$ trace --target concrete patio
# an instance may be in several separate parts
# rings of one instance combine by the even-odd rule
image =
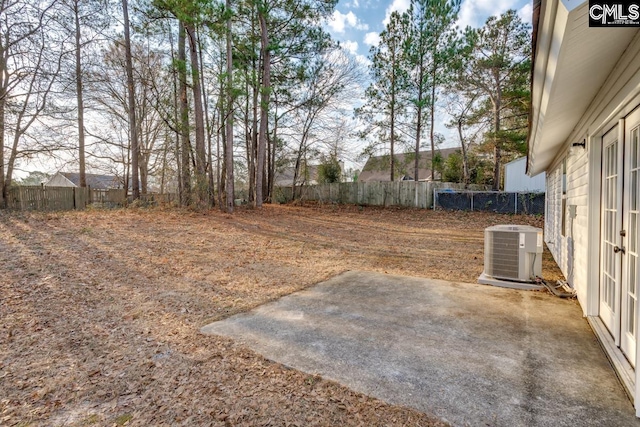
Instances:
[[[307,289],[202,328],[202,333],[228,336],[245,344],[267,358],[311,374],[334,380],[355,390],[394,404],[409,406],[460,426],[640,426],[632,406],[575,301],[561,300],[541,292],[519,291],[480,285],[354,271],[345,273]]]

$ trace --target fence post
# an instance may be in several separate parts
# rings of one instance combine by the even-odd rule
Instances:
[[[514,204],[515,208],[515,214],[518,214],[518,193],[516,192],[514,192],[514,196],[515,200]]]
[[[475,194],[472,190],[471,195],[471,212],[473,212],[474,208],[474,194]]]

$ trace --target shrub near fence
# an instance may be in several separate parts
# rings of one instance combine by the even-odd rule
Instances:
[[[113,208],[119,206],[123,206],[126,200],[126,190],[122,189],[91,189],[91,203],[99,207]]]
[[[545,193],[505,192],[482,192],[466,191],[436,190],[434,196],[435,201],[434,208],[439,208],[449,210],[480,211],[485,211],[501,213],[530,214],[544,214],[545,208]]]
[[[315,185],[296,188],[298,198],[303,200],[335,203],[380,206],[402,206],[406,207],[429,208],[433,205],[434,189],[462,189],[465,185],[456,183],[431,182],[397,181],[395,182],[356,182]],[[292,187],[276,187],[274,199],[279,202],[287,202],[292,200]],[[486,189],[486,186],[473,186],[474,189]]]

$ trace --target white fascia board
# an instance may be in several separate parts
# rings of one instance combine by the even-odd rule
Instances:
[[[555,153],[542,153],[547,150],[553,150],[555,144],[548,137],[544,138],[542,130],[545,116],[554,85],[554,81],[566,33],[567,25],[570,11],[565,7],[565,3],[570,2],[573,10],[584,2],[565,0],[559,1],[554,0],[547,2],[543,2],[544,7],[541,13],[537,49],[533,75],[532,100],[533,117],[531,125],[532,127],[529,140],[528,171],[532,176],[544,171],[549,162],[548,158],[553,158]]]

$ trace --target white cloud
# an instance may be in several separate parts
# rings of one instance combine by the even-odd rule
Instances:
[[[363,66],[365,67],[369,67],[371,64],[371,62],[368,57],[365,56],[360,54],[356,54],[355,57],[357,62]],[[363,91],[364,93],[364,89],[363,87]]]
[[[341,46],[346,50],[354,55],[357,54],[358,47],[358,43],[356,41],[352,41],[348,40],[349,41],[345,41],[341,42]]]
[[[336,33],[344,33],[346,27],[351,27],[360,30],[364,31],[368,30],[368,25],[360,21],[356,15],[351,11],[345,14],[342,13],[336,10],[335,9],[331,18],[328,23],[329,27]]]
[[[476,27],[476,28],[482,26],[486,20],[486,17],[498,15],[517,6],[518,0],[466,0],[462,3],[457,24],[459,28],[463,29],[467,26]]]
[[[531,24],[532,20],[532,14],[533,12],[531,3],[526,3],[523,7],[518,10],[518,15],[522,21],[526,23]]]
[[[368,45],[369,46],[376,46],[379,44],[380,40],[380,35],[376,32],[369,32],[367,33],[366,33],[363,40],[364,44]]]
[[[382,22],[385,27],[387,26],[390,21],[390,15],[395,11],[402,13],[409,9],[410,4],[410,0],[393,0],[393,2],[387,7],[384,20]]]

